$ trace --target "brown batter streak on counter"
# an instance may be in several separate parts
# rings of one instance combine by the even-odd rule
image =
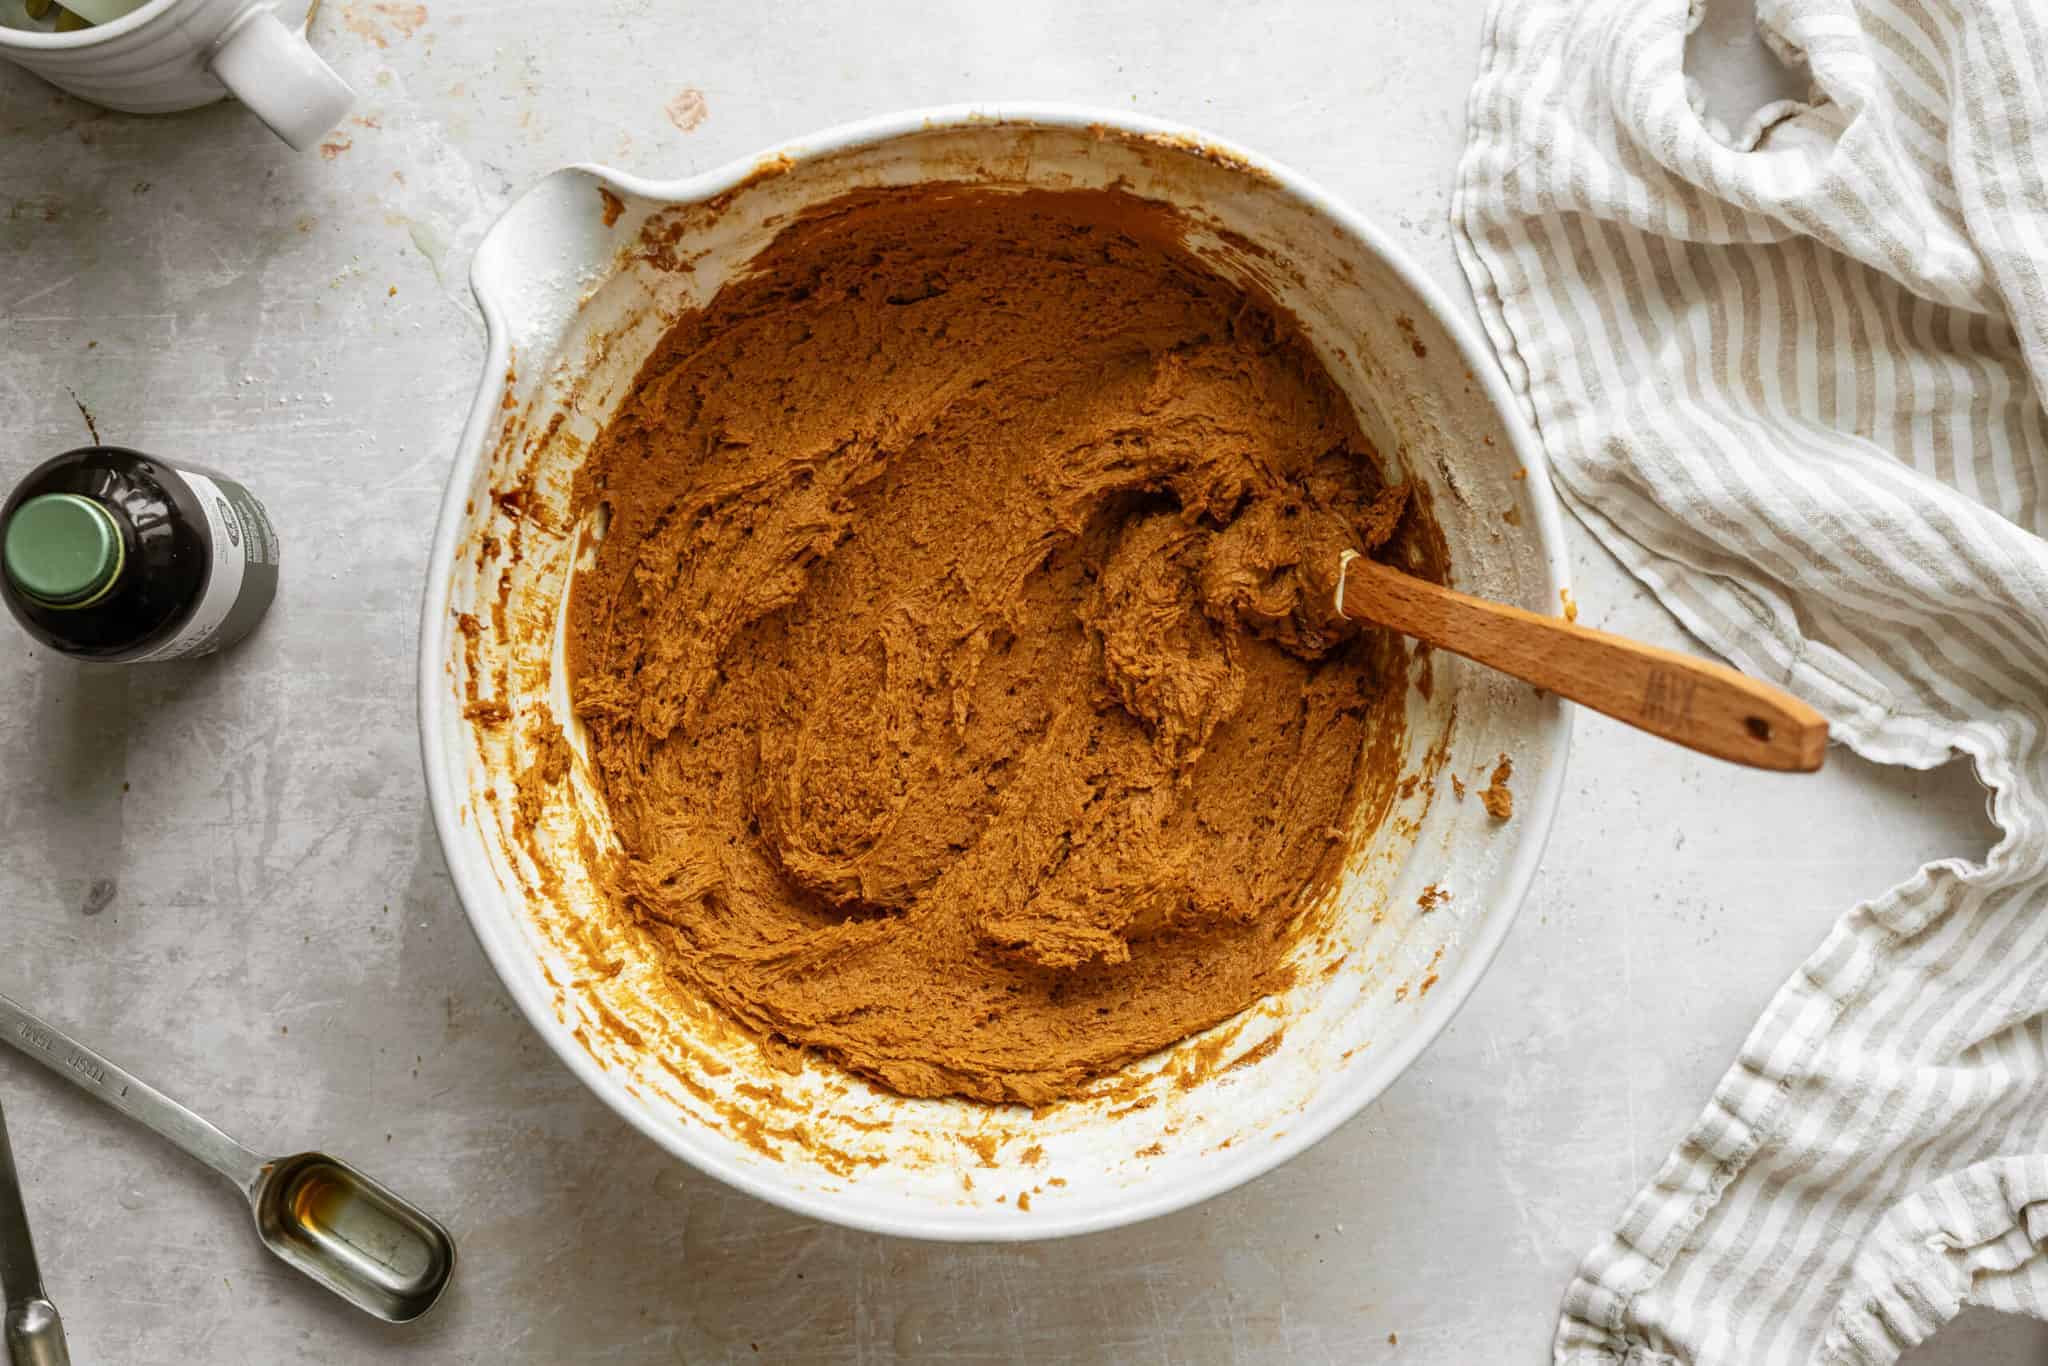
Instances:
[[[572,693],[621,849],[605,871],[610,902],[641,925],[676,985],[718,1003],[771,1047],[810,1049],[906,1094],[1048,1104],[1127,1063],[1231,1017],[1294,980],[1287,952],[1333,886],[1347,849],[1324,831],[1368,832],[1388,807],[1403,751],[1404,652],[1388,637],[1335,616],[1336,552],[1355,544],[1441,579],[1441,541],[1401,487],[1387,488],[1349,405],[1289,321],[1190,258],[1171,212],[1117,192],[1016,193],[932,186],[856,192],[800,216],[702,310],[681,319],[657,349],[578,476],[576,516],[603,505],[610,525],[569,609]]]
[[[78,395],[75,390],[70,390],[70,394],[87,430],[91,442],[95,445],[101,444],[94,415],[87,405]]]
[[[703,92],[694,87],[688,87],[681,91],[665,105],[665,112],[670,122],[679,130],[686,133],[693,131],[703,123],[708,116],[708,102]]]

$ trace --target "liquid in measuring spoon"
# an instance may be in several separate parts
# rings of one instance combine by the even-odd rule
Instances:
[[[428,1214],[338,1158],[311,1151],[266,1160],[185,1107],[4,995],[0,995],[0,1039],[106,1104],[145,1125],[229,1181],[249,1204],[261,1242],[285,1263],[357,1307],[389,1323],[417,1320],[436,1305],[454,1272],[457,1251],[450,1233]],[[116,1198],[125,1208],[141,1208],[147,1201],[139,1190]]]
[[[440,1272],[433,1236],[399,1208],[382,1199],[338,1166],[315,1161],[290,1178],[282,1202],[284,1216],[277,1230],[281,1250],[346,1278],[372,1283],[396,1293],[410,1293]]]

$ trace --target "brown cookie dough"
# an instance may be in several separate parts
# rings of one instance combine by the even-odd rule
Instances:
[[[1290,980],[1284,956],[1301,909],[1329,889],[1354,812],[1391,779],[1400,715],[1400,652],[1329,610],[1338,550],[1406,535],[1405,489],[1385,490],[1351,409],[1292,328],[1184,253],[1172,215],[1123,195],[926,189],[858,193],[800,217],[707,306],[674,325],[586,463],[577,504],[606,510],[606,534],[570,608],[572,690],[623,851],[609,876],[614,903],[648,928],[671,976],[769,1037],[819,1051],[904,1093],[1039,1103],[1234,1014]]]

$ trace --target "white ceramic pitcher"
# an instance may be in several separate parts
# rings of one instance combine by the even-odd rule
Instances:
[[[354,100],[354,92],[310,46],[302,33],[277,17],[273,0],[154,0],[111,23],[67,33],[41,32],[10,26],[25,19],[23,0],[0,0],[0,54],[74,95],[112,109],[143,114],[168,113],[208,104],[233,94],[294,149],[309,150],[342,118]]]

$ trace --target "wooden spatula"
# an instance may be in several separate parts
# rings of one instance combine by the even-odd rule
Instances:
[[[1810,772],[1821,768],[1828,736],[1826,721],[1814,709],[1786,693],[1722,665],[1453,591],[1345,550],[1338,575],[1337,610],[1341,616],[1370,621],[1509,674],[1644,731],[1717,758],[1763,769]]]

